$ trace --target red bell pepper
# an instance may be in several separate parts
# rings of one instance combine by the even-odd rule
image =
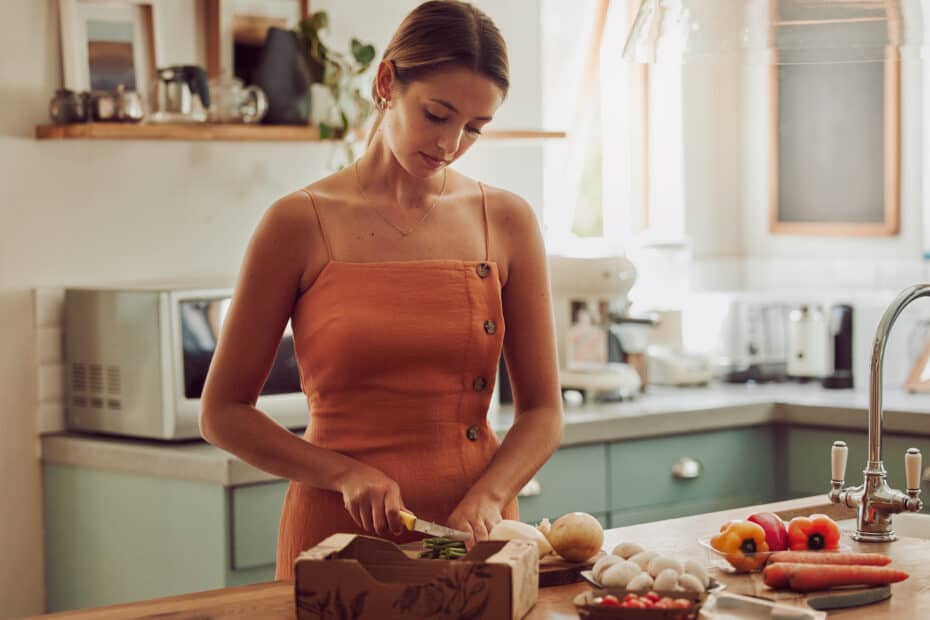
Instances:
[[[788,527],[789,548],[794,551],[815,550],[835,550],[839,548],[840,530],[835,521],[823,514],[815,514],[808,517],[796,517],[792,519]]]

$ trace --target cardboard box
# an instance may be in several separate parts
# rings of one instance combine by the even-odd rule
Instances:
[[[479,543],[463,558],[458,560],[421,559],[411,558],[392,542],[373,537],[348,534],[335,534],[300,555],[295,562],[295,604],[298,620],[305,620],[334,617],[352,620],[383,620],[420,618],[521,619],[535,604],[538,597],[538,550],[535,544],[523,541],[487,541]]]

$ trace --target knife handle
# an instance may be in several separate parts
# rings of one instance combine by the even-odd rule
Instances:
[[[404,527],[409,531],[413,531],[416,519],[416,516],[412,513],[403,509],[399,511],[401,520]]]

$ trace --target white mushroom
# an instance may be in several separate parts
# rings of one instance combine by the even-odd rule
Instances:
[[[705,587],[695,575],[686,573],[678,576],[678,585],[687,591],[696,592],[700,593],[705,591]]]
[[[603,586],[611,586],[626,587],[629,582],[641,573],[640,567],[628,561],[622,561],[609,567],[602,572],[601,576],[598,580]]]
[[[665,569],[670,569],[675,571],[676,575],[682,573],[682,565],[677,559],[659,555],[651,559],[647,567],[647,571],[651,576],[655,577]]]
[[[639,545],[632,542],[622,542],[614,547],[611,553],[624,559],[628,559],[645,550]]]
[[[632,591],[642,591],[652,589],[654,583],[652,577],[648,575],[648,573],[642,572],[627,583],[626,589]]]
[[[654,582],[654,588],[658,591],[674,591],[678,583],[678,574],[672,569],[665,569],[656,576]]]
[[[592,572],[595,579],[600,582],[602,573],[611,566],[625,561],[621,557],[614,555],[604,555],[596,561],[592,568]]]
[[[708,587],[710,582],[708,573],[704,566],[694,560],[689,559],[684,561],[683,568],[685,573],[695,576],[702,584],[705,588]]]
[[[646,571],[648,568],[648,562],[658,555],[658,553],[654,551],[643,551],[636,554],[629,558],[629,560],[637,564],[641,570]]]

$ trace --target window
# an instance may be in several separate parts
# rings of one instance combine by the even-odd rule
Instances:
[[[597,255],[621,252],[632,237],[647,226],[646,197],[646,66],[630,63],[621,59],[629,25],[640,0],[582,0],[572,3],[569,11],[566,0],[543,0],[543,110],[545,127],[565,128],[569,134],[566,140],[547,143],[544,147],[544,225],[550,252]]]

